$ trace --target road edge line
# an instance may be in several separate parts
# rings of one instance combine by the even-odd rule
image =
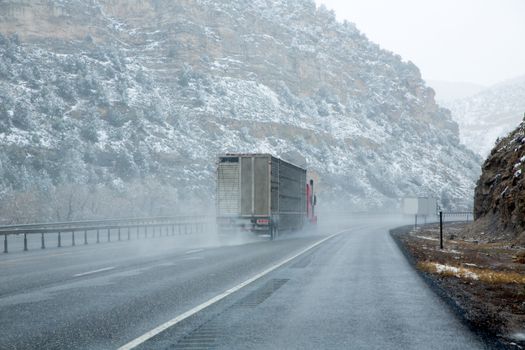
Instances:
[[[79,273],[72,276],[76,278],[78,277],[81,277],[90,275],[102,272],[105,272],[113,270],[117,268],[117,266],[110,266],[112,267],[108,267],[90,271],[81,273]]]
[[[212,298],[200,304],[172,319],[160,325],[120,347],[116,350],[131,350],[164,331],[208,307],[220,301],[243,288],[268,274],[307,252],[327,241],[341,234],[350,230],[351,229],[346,229],[333,234],[320,240],[304,249],[296,254],[272,266],[239,284]]]

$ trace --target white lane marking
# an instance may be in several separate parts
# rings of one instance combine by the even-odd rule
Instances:
[[[109,267],[100,269],[87,272],[76,274],[72,276],[74,277],[80,277],[97,273],[102,272],[108,271],[112,270],[116,268],[116,266],[112,266],[114,267]]]
[[[197,260],[204,260],[204,257],[196,256],[192,256],[194,257],[186,257],[182,259],[182,261]]]
[[[264,276],[284,265],[294,259],[332,238],[342,233],[349,231],[348,229],[331,235],[313,244],[294,255],[272,266],[241,283],[210,299],[207,301],[162,324],[124,345],[118,348],[118,350],[130,350],[142,344],[160,333],[213,304],[218,302]]]
[[[165,263],[161,263],[157,265],[152,266],[154,267],[169,267],[177,265],[173,262],[167,262]]]
[[[196,249],[194,250],[190,250],[184,253],[187,254],[185,255],[196,253],[203,251],[205,250],[203,249]]]

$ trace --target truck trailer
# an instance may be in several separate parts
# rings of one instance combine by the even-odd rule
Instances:
[[[307,172],[304,168],[268,154],[226,154],[218,157],[217,172],[217,187],[216,200],[217,222],[219,232],[229,232],[235,229],[268,235],[274,240],[282,230],[299,230],[304,226],[305,222],[316,223],[315,209],[316,201],[312,179],[307,184]]]

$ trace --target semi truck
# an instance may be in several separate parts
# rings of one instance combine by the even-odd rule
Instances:
[[[318,221],[315,213],[316,199],[313,180],[307,181],[307,171],[302,167],[283,160],[268,154],[226,154],[218,157],[217,170],[217,186],[216,201],[217,223],[219,232],[231,232],[234,228],[268,236],[274,240],[282,230],[300,230],[306,223],[314,224]]]

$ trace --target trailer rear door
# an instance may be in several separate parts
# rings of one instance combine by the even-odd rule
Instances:
[[[259,216],[270,216],[270,209],[269,205],[270,197],[270,157],[255,157],[254,162],[254,215]]]
[[[218,181],[217,185],[218,211],[218,216],[235,216],[240,214],[240,181],[239,157],[226,157],[220,159],[218,167]]]
[[[267,156],[246,156],[241,158],[241,216],[270,216],[270,211],[269,205],[270,197],[270,158]]]

